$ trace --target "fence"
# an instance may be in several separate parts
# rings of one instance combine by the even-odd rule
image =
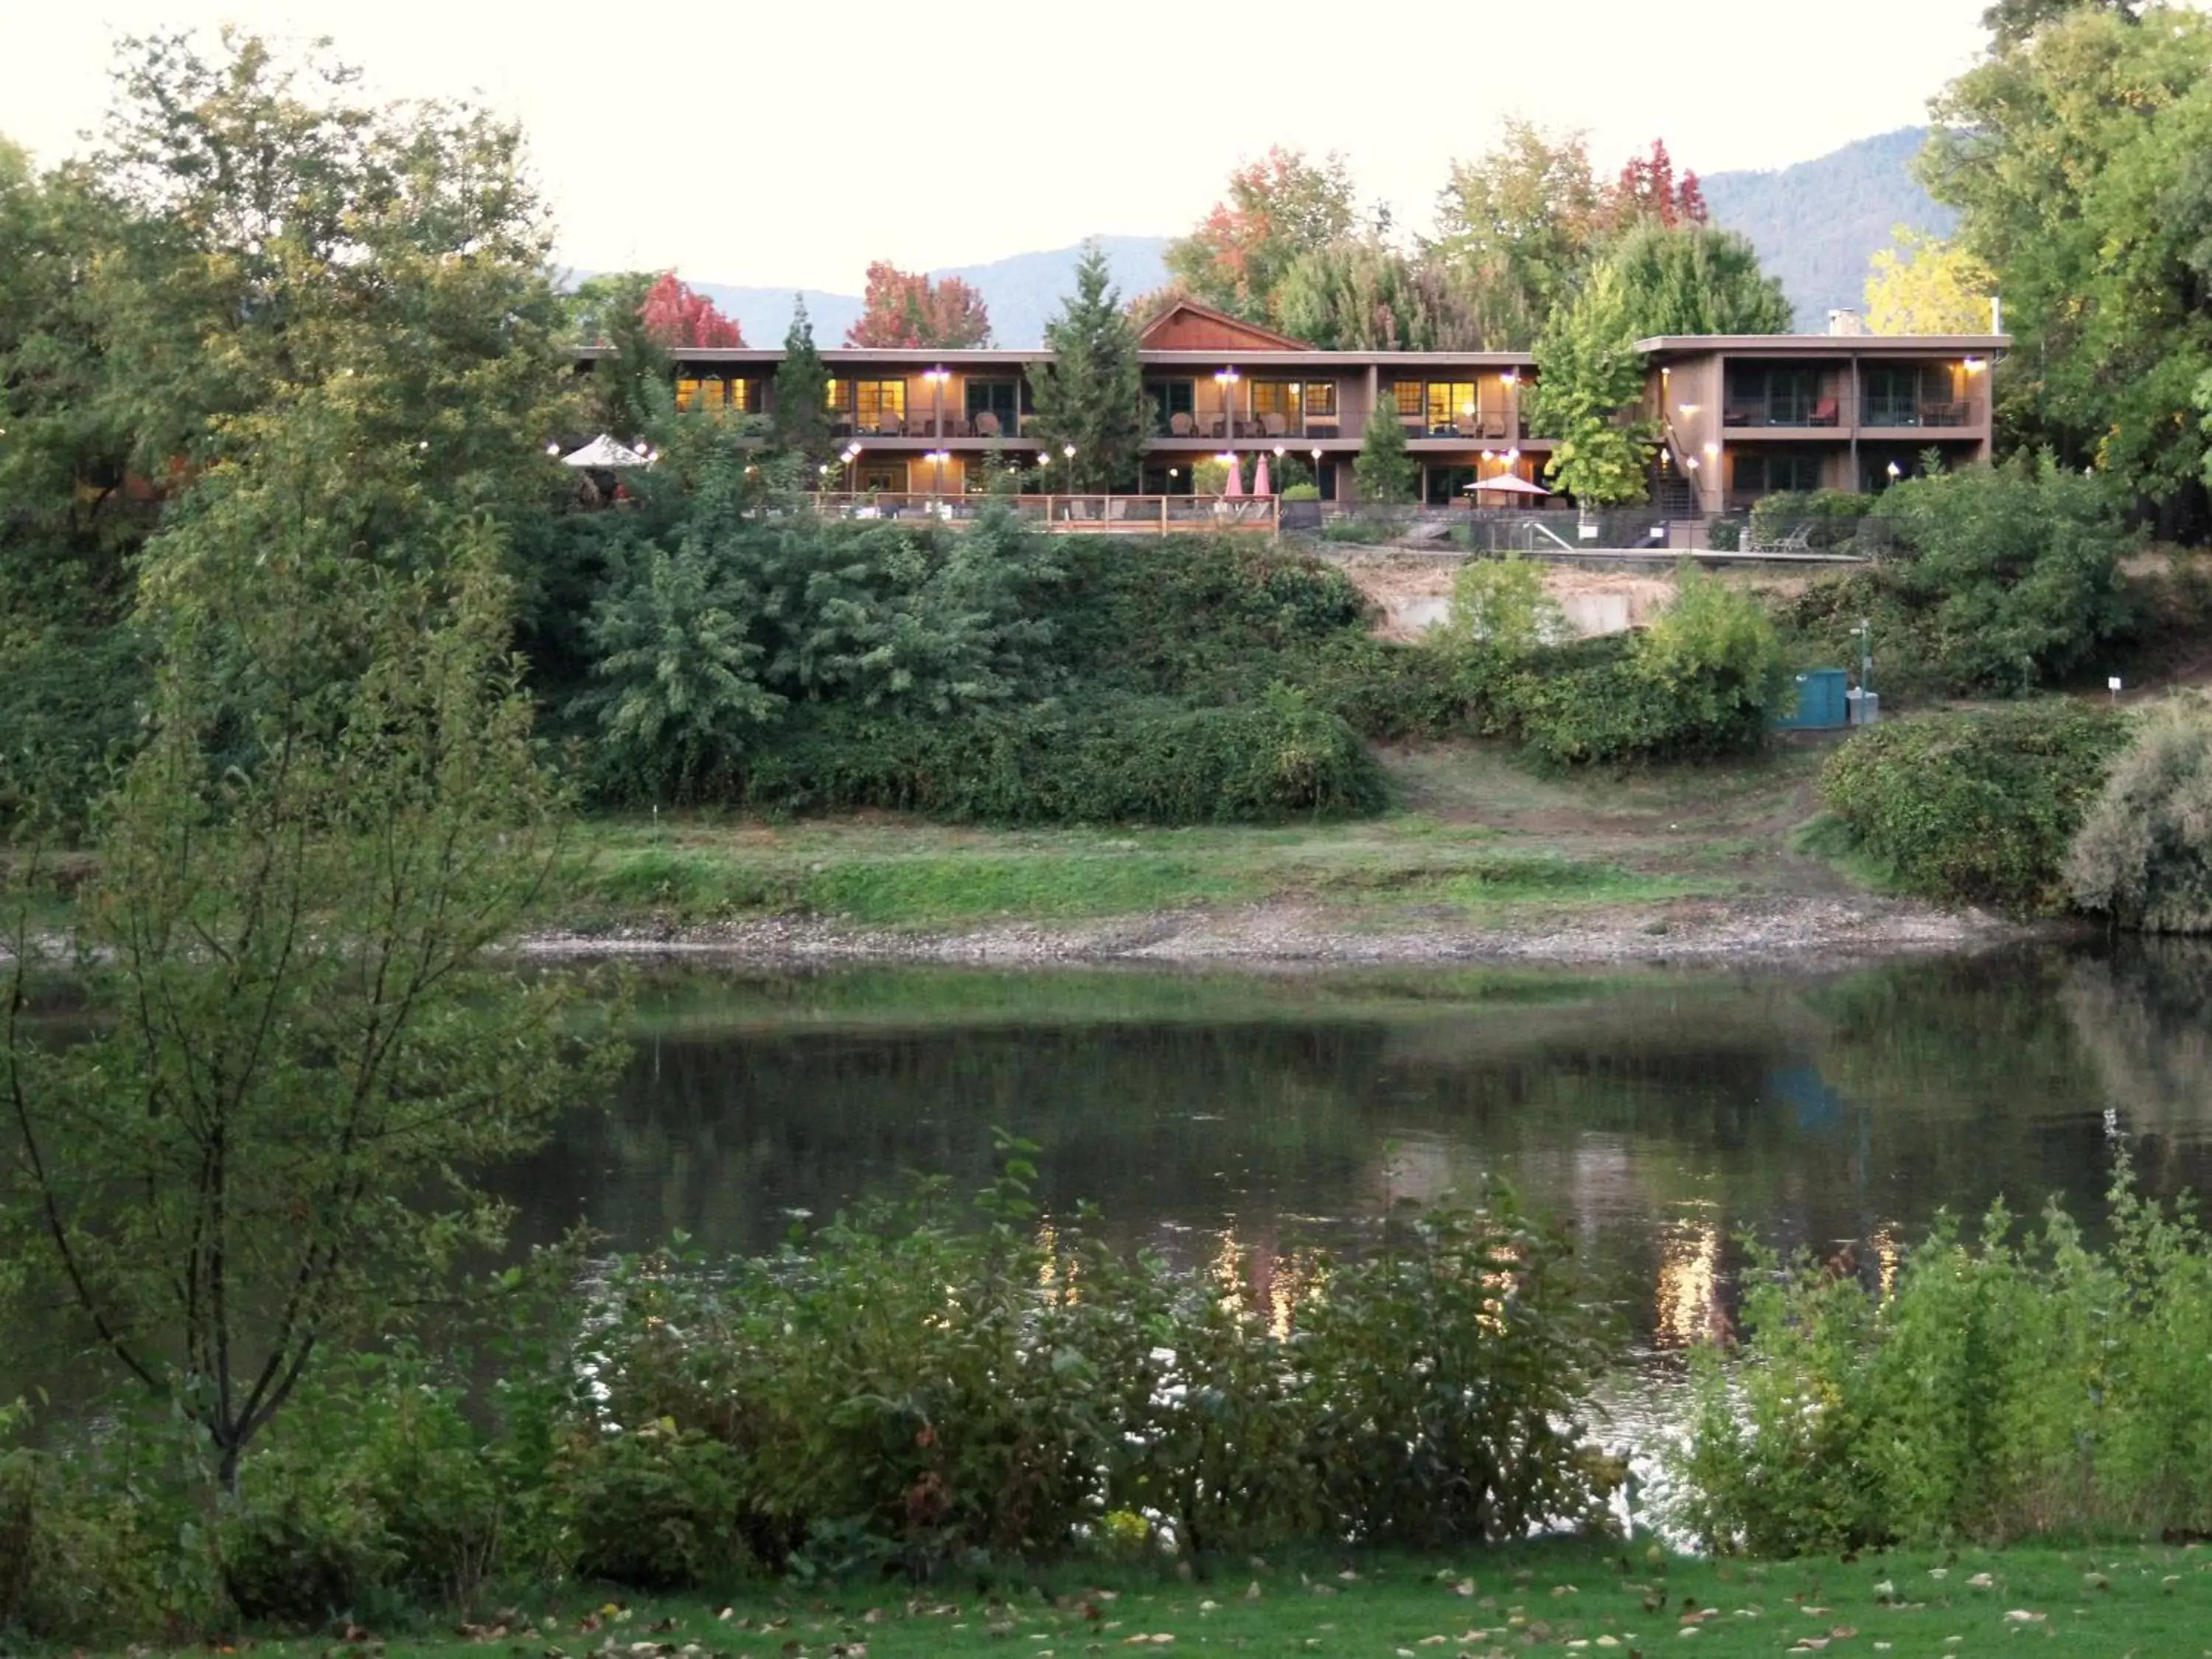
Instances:
[[[1278,534],[1282,526],[1279,496],[1224,498],[1207,495],[1067,494],[1002,495],[879,492],[859,493],[821,492],[810,498],[818,513],[848,519],[932,521],[960,527],[973,523],[988,506],[1005,507],[1026,525],[1056,533],[1132,534],[1253,532]]]

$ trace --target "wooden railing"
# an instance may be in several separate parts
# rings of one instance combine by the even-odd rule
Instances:
[[[818,513],[852,519],[933,521],[961,526],[971,524],[990,506],[1005,506],[1024,522],[1054,532],[1131,534],[1252,531],[1280,532],[1280,497],[1163,495],[1063,494],[1005,495],[890,492],[820,492],[810,498]]]

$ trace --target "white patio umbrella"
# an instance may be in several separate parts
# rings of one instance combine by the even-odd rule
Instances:
[[[649,459],[603,433],[586,446],[562,458],[562,465],[580,469],[609,470],[649,465]]]
[[[1465,487],[1468,491],[1492,491],[1538,497],[1548,496],[1555,493],[1546,486],[1523,479],[1514,474],[1507,473],[1486,479],[1480,480]]]

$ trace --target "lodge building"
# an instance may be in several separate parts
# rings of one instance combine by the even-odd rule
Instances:
[[[1651,486],[1656,505],[1686,515],[1739,511],[1768,493],[1820,488],[1870,492],[1920,470],[1930,451],[1953,466],[1989,458],[1991,445],[1990,368],[2010,342],[2005,335],[1876,336],[1839,312],[1827,334],[1661,337],[1638,343],[1649,369],[1644,410],[1661,432]],[[1145,495],[1189,494],[1195,465],[1225,453],[1296,458],[1328,501],[1356,500],[1352,465],[1372,418],[1399,420],[1420,470],[1420,499],[1431,505],[1525,506],[1527,497],[1479,486],[1502,475],[1539,483],[1553,445],[1530,432],[1524,410],[1537,370],[1528,353],[1324,350],[1188,301],[1155,319],[1140,335],[1140,362],[1153,419],[1138,485]],[[981,463],[994,455],[1040,468],[1046,489],[1062,464],[1032,434],[1030,370],[1050,358],[1044,349],[823,349],[834,433],[848,457],[834,486],[852,491],[958,495],[981,487]],[[679,404],[767,413],[781,349],[676,348]]]

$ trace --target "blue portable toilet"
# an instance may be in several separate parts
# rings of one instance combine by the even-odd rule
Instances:
[[[1806,671],[1795,676],[1798,701],[1794,713],[1776,720],[1778,729],[1806,731],[1842,729],[1850,723],[1849,676],[1844,669],[1825,668]]]

